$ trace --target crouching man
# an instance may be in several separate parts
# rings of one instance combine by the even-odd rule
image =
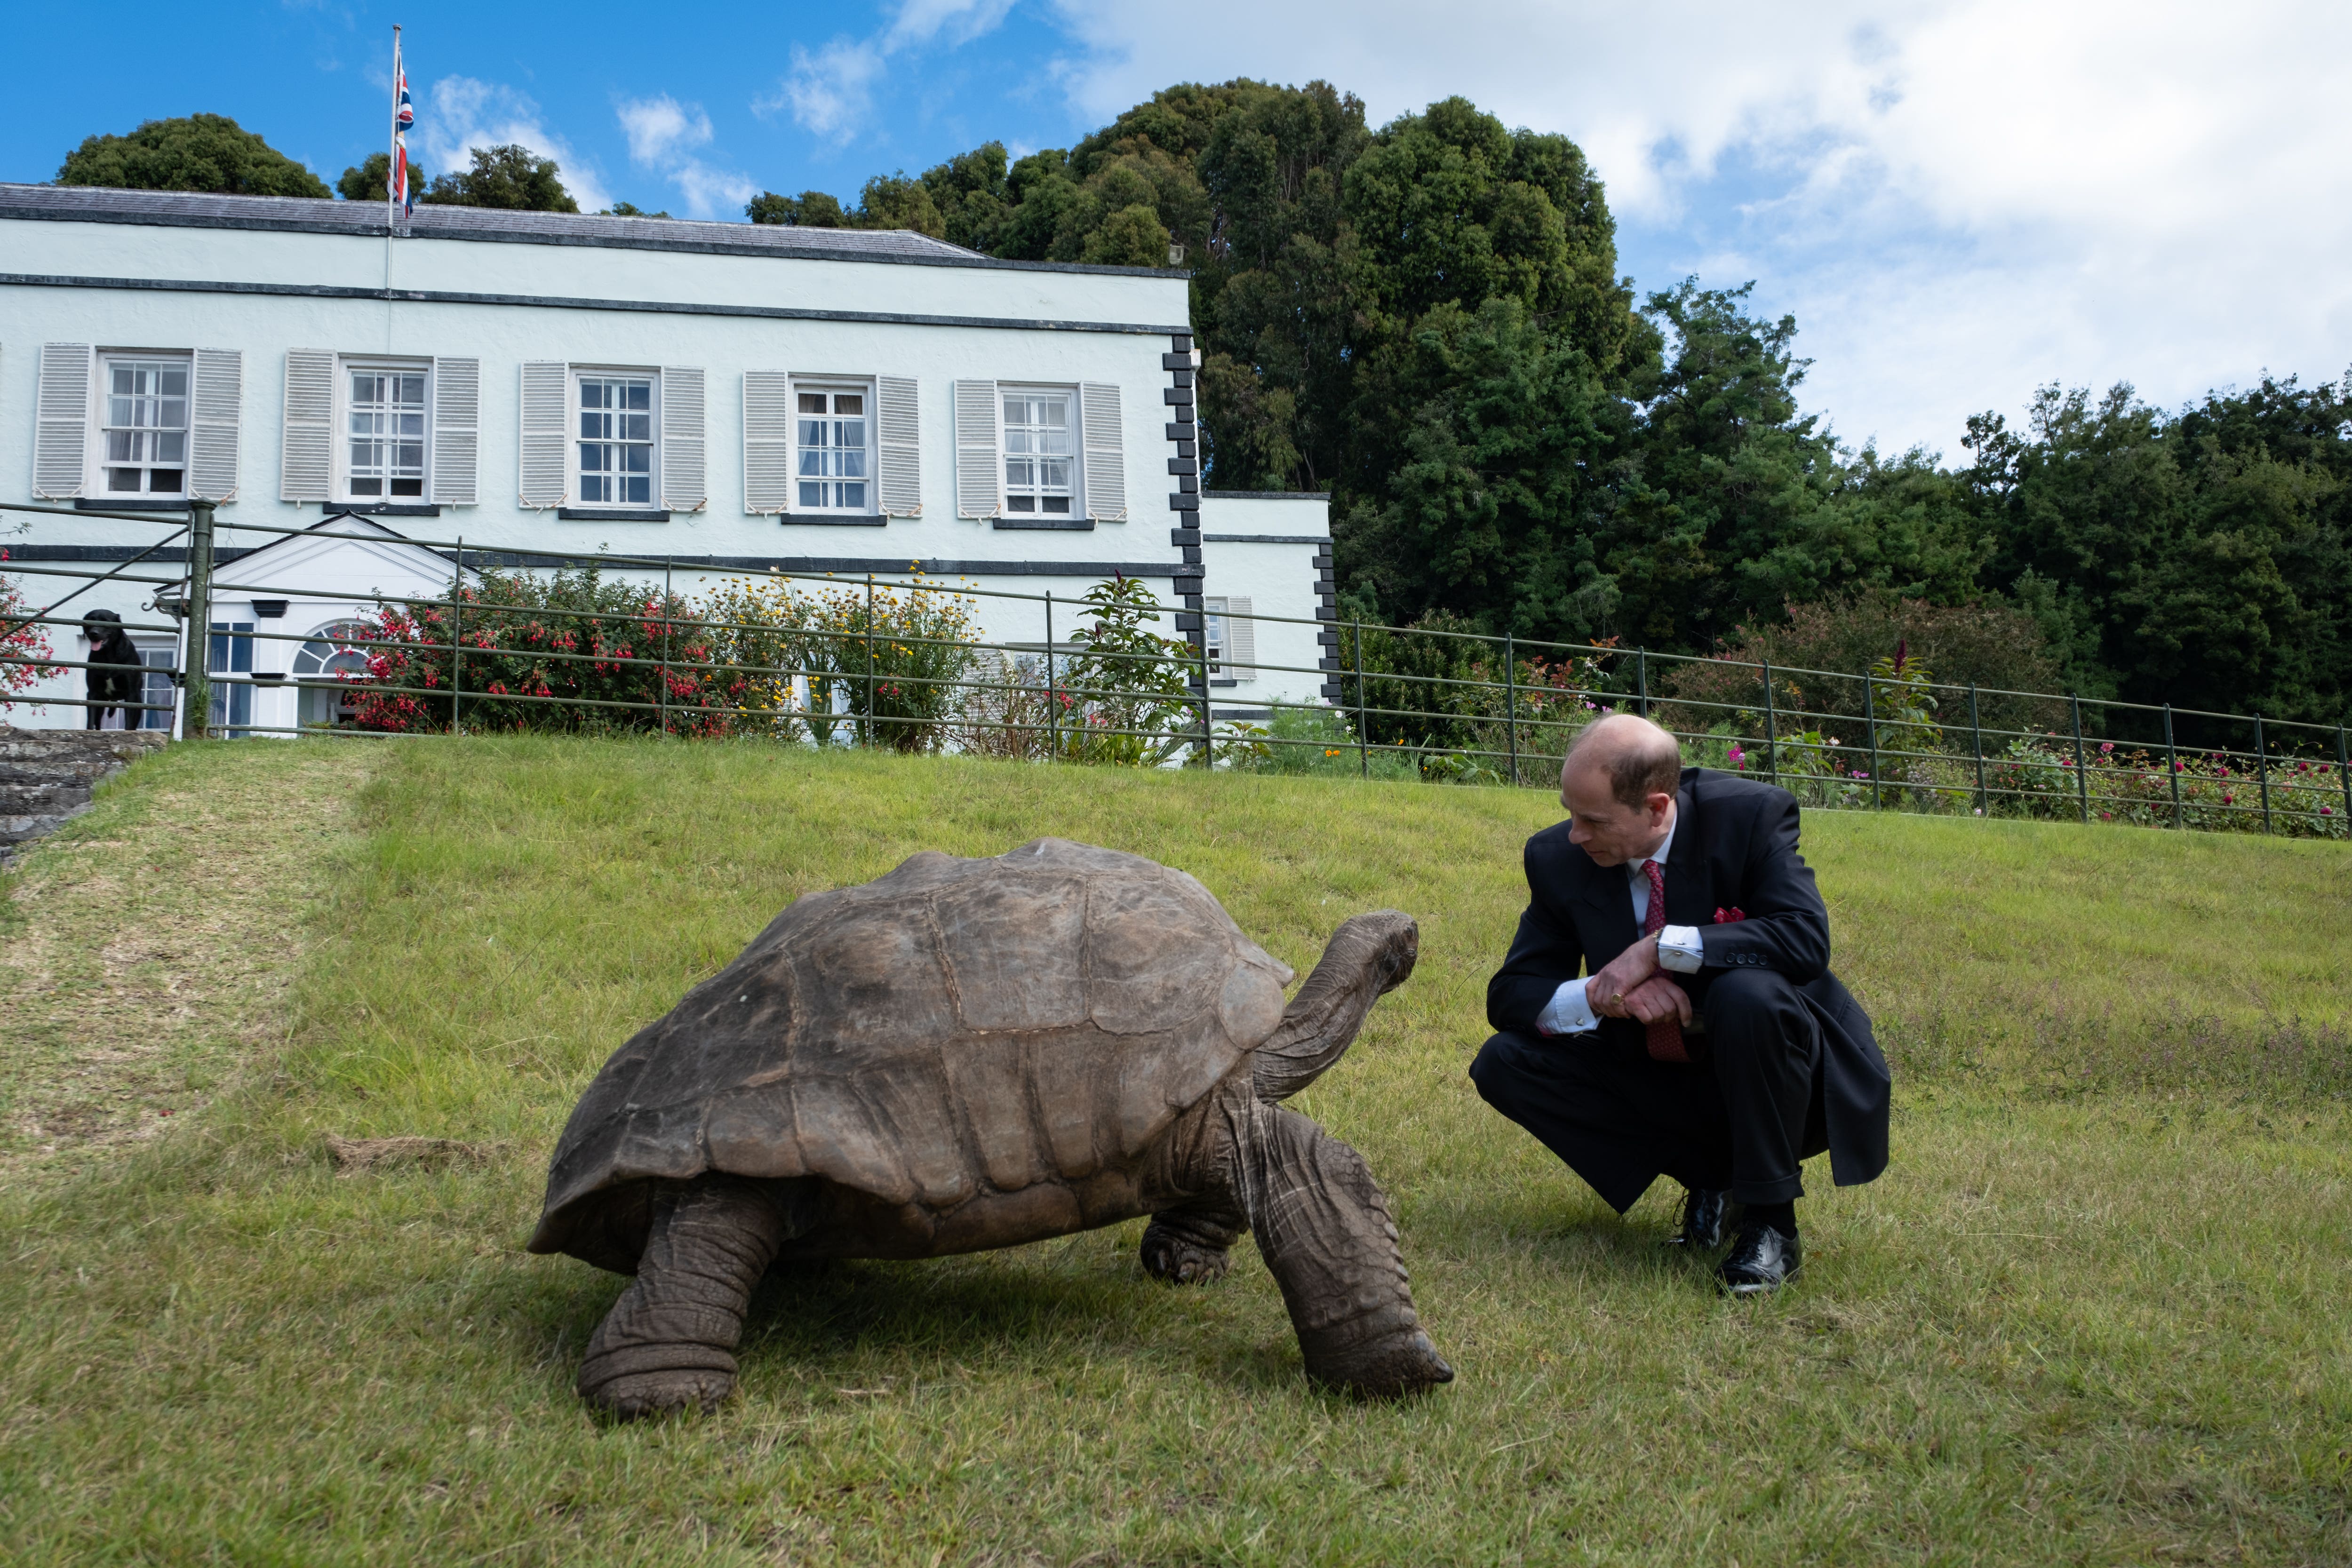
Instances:
[[[1787,791],[1728,774],[1683,767],[1674,737],[1641,717],[1616,714],[1580,731],[1563,764],[1561,800],[1571,818],[1529,839],[1523,856],[1530,900],[1507,959],[1487,988],[1487,1019],[1497,1031],[1479,1051],[1470,1073],[1486,1102],[1538,1137],[1622,1215],[1664,1172],[1685,1188],[1678,1245],[1710,1249],[1737,1236],[1717,1272],[1723,1288],[1739,1296],[1769,1293],[1800,1268],[1801,1161],[1827,1150],[1838,1186],[1872,1181],[1886,1166],[1890,1076],[1864,1011],[1831,971],[1828,914],[1799,848],[1799,806]]]

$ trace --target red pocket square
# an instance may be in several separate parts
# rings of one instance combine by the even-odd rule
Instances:
[[[1719,906],[1715,913],[1715,923],[1720,924],[1739,922],[1747,918],[1743,911],[1735,906],[1727,908]]]

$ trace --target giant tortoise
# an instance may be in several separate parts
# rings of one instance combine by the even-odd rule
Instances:
[[[625,1418],[720,1401],[734,1390],[744,1308],[761,1274],[777,1259],[920,1258],[1016,1245],[1150,1215],[1141,1262],[1171,1283],[1217,1278],[1241,1229],[1250,1228],[1287,1305],[1309,1375],[1328,1385],[1389,1396],[1449,1381],[1454,1375],[1418,1324],[1385,1198],[1357,1152],[1280,1105],[1345,1051],[1378,995],[1407,978],[1418,956],[1416,923],[1394,910],[1349,919],[1286,1009],[1291,971],[1244,935],[1200,882],[1140,857],[1047,837],[989,860],[919,852],[875,883],[804,896],[786,909],[730,965],[616,1051],[583,1094],[553,1155],[542,1217],[528,1246],[635,1276],[590,1342],[577,1386],[592,1404]]]

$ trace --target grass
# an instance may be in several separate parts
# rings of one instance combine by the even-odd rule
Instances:
[[[250,853],[308,871],[310,947],[275,1026],[248,1035],[244,1076],[165,1134],[101,1158],[44,1163],[0,1191],[0,1539],[23,1562],[453,1563],[2320,1563],[2352,1555],[2352,1375],[2342,1300],[2348,1269],[2343,849],[2124,830],[1820,815],[1807,824],[1848,977],[1879,1018],[1899,1071],[1894,1167],[1875,1185],[1807,1198],[1807,1275],[1775,1301],[1734,1307],[1664,1249],[1665,1194],[1620,1222],[1466,1084],[1486,980],[1520,904],[1517,843],[1557,814],[1544,796],[1299,779],[1160,775],[652,744],[467,740],[371,748],[352,815],[255,823],[212,867],[235,879]],[[1423,1317],[1462,1378],[1426,1401],[1370,1407],[1306,1388],[1276,1291],[1246,1245],[1223,1284],[1177,1292],[1139,1275],[1136,1224],[1011,1251],[914,1264],[845,1264],[773,1278],[755,1301],[741,1399],[711,1418],[602,1428],[570,1392],[582,1343],[621,1283],[572,1261],[523,1256],[554,1134],[603,1056],[803,891],[872,877],[919,847],[989,854],[1047,831],[1139,851],[1199,874],[1248,931],[1303,972],[1347,914],[1392,904],[1423,918],[1423,963],[1301,1107],[1360,1146],[1395,1197]],[[126,779],[75,831],[142,852],[210,775],[243,794],[300,784],[310,747],[190,748]],[[457,1136],[491,1151],[480,1167],[336,1177],[320,1147],[328,1134]],[[88,853],[71,841],[30,855],[15,894],[36,912]]]

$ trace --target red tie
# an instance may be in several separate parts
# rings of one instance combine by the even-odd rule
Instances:
[[[1685,1045],[1681,1025],[1676,1018],[1671,1017],[1647,1025],[1646,1051],[1654,1060],[1684,1064],[1691,1061]],[[1643,930],[1643,936],[1657,935],[1665,924],[1663,867],[1653,858],[1642,862],[1649,882],[1650,893]]]

